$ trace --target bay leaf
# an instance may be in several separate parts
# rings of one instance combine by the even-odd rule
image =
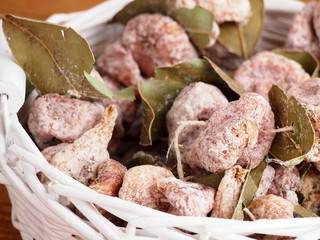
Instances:
[[[25,98],[27,98],[31,92],[35,89],[31,82],[30,81],[28,74],[26,77],[26,93]]]
[[[124,165],[127,169],[129,169],[136,166],[147,165],[154,165],[155,161],[153,156],[149,154],[143,154],[141,155],[128,160]]]
[[[126,5],[126,6],[115,15],[112,21],[112,22],[116,22],[120,23],[125,24],[130,20],[138,15],[142,14],[143,13],[157,13],[165,15],[168,13],[169,7],[167,0],[135,0]]]
[[[3,25],[3,30],[10,48],[18,64],[22,67],[29,77],[31,82],[41,94],[53,93],[68,94],[85,99],[95,99],[103,97],[100,93],[93,88],[84,75],[83,71],[91,72],[94,61],[93,55],[87,41],[71,28],[42,21],[33,20],[9,15],[2,15]]]
[[[230,51],[240,56],[245,58],[253,54],[255,51],[256,46],[261,36],[262,31],[264,23],[264,5],[263,0],[250,0],[252,15],[249,20],[247,24],[243,27],[239,28],[236,23],[232,22],[227,22],[220,25],[220,34],[217,40]]]
[[[301,50],[294,50],[282,49],[278,49],[273,51],[274,53],[278,54],[295,61],[301,64],[301,65],[310,76],[314,77],[318,77],[319,75],[319,61],[316,57],[309,53],[305,51]]]
[[[247,92],[241,87],[226,73],[218,66],[212,61],[209,58],[205,57],[205,58],[210,64],[215,72],[216,80],[214,84],[216,86],[227,96],[229,101],[237,100],[239,96],[240,96]]]
[[[273,141],[270,152],[274,157],[282,161],[296,161],[295,164],[301,163],[304,155],[308,153],[311,149],[315,140],[315,134],[311,123],[305,109],[300,102],[298,102],[294,96],[289,98],[282,89],[275,85],[273,85],[268,94],[270,104],[275,116],[275,124],[276,128],[281,128],[289,126],[293,126],[294,130],[292,131],[277,133]]]
[[[235,91],[243,92],[239,90],[232,90],[229,85],[231,85],[229,81],[234,81],[231,79],[226,81],[221,75],[223,74],[222,70],[218,69],[218,73],[207,60],[195,58],[186,60],[178,64],[168,67],[161,67],[156,69],[156,74],[155,79],[152,79],[144,83],[140,82],[139,85],[139,91],[142,99],[143,117],[143,125],[140,140],[141,145],[152,145],[152,140],[156,140],[166,136],[167,134],[166,124],[165,120],[166,114],[172,105],[175,99],[183,88],[194,82],[198,82],[199,81],[211,84],[217,86],[228,98],[233,100],[238,98],[239,94]]]
[[[307,209],[303,207],[299,204],[296,204],[294,207],[294,212],[300,216],[304,218],[313,217],[319,217],[318,215]]]
[[[215,174],[211,174],[198,177],[197,177],[193,179],[192,178],[192,182],[199,183],[209,187],[213,188],[217,190],[222,178],[223,178],[224,174],[224,172],[220,172],[222,173]]]
[[[112,99],[125,99],[130,101],[134,101],[135,100],[135,96],[134,87],[128,87],[121,90],[117,92],[114,92],[111,90],[104,84],[100,81],[96,79],[85,71],[84,70],[84,74],[85,76],[94,88],[99,92],[105,96]]]
[[[298,166],[299,171],[300,175],[300,179],[301,178],[306,174],[307,174],[307,173],[312,166],[312,163],[308,162],[303,162],[302,164]]]
[[[189,36],[194,45],[202,52],[203,52],[210,42],[210,37],[211,35],[214,18],[213,14],[203,8],[197,6],[192,9],[184,8],[174,9],[170,9],[169,15],[171,15],[176,21],[180,23]]]
[[[185,85],[181,83],[174,81],[165,81],[154,79],[152,79],[145,83],[139,82],[139,92],[141,96],[142,104],[142,110],[143,120],[140,138],[140,145],[152,145],[152,140],[159,139],[167,134],[166,126],[165,121],[165,117],[167,112],[170,108],[176,96],[178,95]]]
[[[170,7],[167,0],[135,0],[127,5],[120,11],[116,14],[112,21],[113,22],[117,22],[125,24],[131,19],[136,16],[143,13],[157,13],[169,16],[178,22],[184,29],[188,34],[191,40],[200,52],[204,52],[203,51],[209,43],[211,34],[214,17],[210,12],[201,7],[197,6],[192,9],[184,8],[175,9]]]
[[[248,206],[251,202],[259,186],[262,176],[263,172],[267,166],[267,163],[263,160],[257,167],[251,170],[250,171],[247,175],[241,191],[239,199],[233,215],[231,219],[239,220],[243,220],[244,218],[243,208]]]

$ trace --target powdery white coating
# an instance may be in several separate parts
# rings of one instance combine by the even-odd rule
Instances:
[[[138,81],[142,78],[140,72],[139,67],[132,55],[131,52],[124,48],[120,41],[113,43],[107,45],[103,54],[97,59],[97,63],[98,69],[102,74],[107,74],[112,78],[122,83],[127,86],[133,86],[137,89]]]
[[[305,160],[309,162],[319,162],[320,160],[320,102],[320,78],[312,78],[294,87],[288,91],[288,95],[297,97],[295,98],[302,103],[307,112],[307,113],[315,131],[315,140],[311,150],[305,157]]]
[[[97,177],[94,181],[89,187],[99,193],[110,196],[117,196],[119,190],[122,184],[124,176],[127,168],[117,161],[110,159],[108,159],[101,163],[99,167]]]
[[[171,108],[167,113],[166,117],[166,121],[167,129],[169,134],[168,141],[169,145],[170,145],[174,137],[176,131],[181,122],[185,121],[198,120],[204,121],[209,119],[214,111],[222,107],[224,107],[228,104],[228,100],[222,93],[219,89],[212,85],[207,84],[202,82],[197,82],[191,84],[183,89],[180,93],[176,98]],[[186,151],[191,145],[198,136],[201,131],[206,127],[203,126],[189,126],[185,127],[179,136],[179,144],[183,144],[182,155],[182,161],[186,163],[184,155]]]
[[[308,73],[307,74],[300,64],[292,60],[272,52],[265,51],[256,54],[248,60],[245,61],[236,71],[233,78],[239,85],[249,92],[256,92],[268,99],[268,92],[271,88],[273,84],[278,85],[286,91],[297,84],[305,81],[311,77]]]
[[[280,166],[275,169],[275,176],[273,181],[267,193],[283,197],[289,201],[293,204],[297,204],[298,202],[297,195],[296,197],[295,191],[299,189],[298,188],[300,183],[300,176],[299,171],[297,167],[292,168],[294,169],[289,170],[284,167]]]
[[[194,58],[198,56],[196,51],[190,42],[188,36],[180,25],[169,17],[158,14],[142,14],[135,17],[128,22],[124,31],[122,39],[123,45],[131,52],[141,71],[148,76],[155,76],[155,68],[161,66],[167,66],[178,63],[189,58]]]
[[[302,103],[316,106],[320,106],[320,78],[311,78],[301,83],[290,88],[287,94],[291,96],[294,96]]]
[[[42,154],[47,161],[50,162],[52,158],[53,158],[55,154],[59,152],[67,146],[70,144],[68,143],[62,143],[52,146],[46,148],[41,151]]]
[[[169,0],[167,1],[170,7],[175,8],[187,8],[191,9],[195,7],[197,5],[195,0]]]
[[[54,156],[63,149],[70,144],[68,143],[61,143],[56,145],[48,147],[42,150],[41,152],[44,158],[50,163]],[[38,173],[37,175],[41,182],[41,183],[45,184],[49,183],[50,180],[42,173]]]
[[[214,201],[215,193],[216,192],[213,188],[207,187],[201,184],[182,181],[173,177],[159,179],[157,184],[158,188],[165,196],[168,200],[174,210],[170,211],[177,213],[174,215],[185,216],[198,216],[205,217],[212,209]]]
[[[258,188],[255,194],[254,199],[256,199],[267,194],[268,190],[272,184],[273,181],[275,176],[275,169],[269,165],[267,165],[267,166],[263,172]]]
[[[296,15],[292,21],[285,45],[285,48],[292,49],[298,49],[307,51],[313,54],[318,57],[320,57],[320,51],[319,40],[316,36],[314,27],[314,23],[317,19],[318,15],[319,8],[318,3],[314,1],[309,1],[311,2],[306,3],[305,7],[299,12]],[[319,23],[316,23],[317,29]],[[316,17],[314,20],[314,15]]]
[[[245,181],[245,177],[248,171],[242,168],[238,165],[236,165],[231,168],[225,171],[224,177],[222,179],[219,185],[218,190],[216,194],[215,201],[212,212],[211,217],[224,218],[231,219],[237,204],[241,191],[243,182]]]
[[[124,177],[122,186],[119,192],[119,198],[132,202],[161,211],[167,211],[170,205],[166,202],[161,200],[166,199],[163,193],[158,189],[157,184],[160,179],[169,177],[173,177],[172,172],[165,168],[149,165],[142,165],[131,168],[127,171]]]
[[[269,195],[263,196],[257,199],[252,201],[248,207],[249,210],[257,220],[260,219],[276,219],[289,218],[293,218],[293,206],[290,202],[285,199],[281,197],[270,194]]]
[[[177,8],[175,9],[182,8],[186,8],[193,9],[196,5],[200,5],[199,4],[198,2],[202,2],[202,7],[204,8],[203,6],[207,6],[208,4],[203,3],[206,1],[185,0],[168,0],[168,4],[173,8]],[[213,24],[210,39],[210,41],[207,47],[213,46],[215,43],[217,39],[220,34],[220,29],[218,24],[214,21]],[[210,4],[208,5],[211,7]],[[210,8],[211,9],[206,9],[208,10],[212,9]]]
[[[240,25],[245,25],[251,16],[252,14],[251,10],[251,6],[249,0],[169,0],[168,2],[171,7],[176,8],[187,8],[191,9],[198,5],[210,12],[214,15],[214,20],[219,24],[226,22],[234,22],[242,24]]]
[[[248,21],[252,14],[251,10],[251,6],[249,0],[195,0],[198,5],[211,12],[214,16],[214,20],[219,24],[225,22],[235,22],[240,24],[241,25],[245,25]]]
[[[104,115],[101,120],[101,122],[91,129],[86,132],[79,138],[59,152],[57,153],[49,163],[63,172],[74,178],[76,180],[86,185],[90,184],[95,179],[99,167],[101,163],[109,158],[109,154],[107,150],[107,146],[111,138],[117,115],[116,106],[112,106],[107,108]]]
[[[103,114],[104,108],[99,102],[90,102],[76,99],[72,99],[58,94],[48,94],[38,98],[34,103],[29,114],[28,125],[30,131],[40,149],[53,145],[58,141],[61,142],[71,142],[80,137],[83,133],[96,125],[100,120]]]
[[[213,113],[206,128],[202,131],[188,152],[186,156],[188,162],[199,162],[208,171],[215,173],[221,172],[231,167],[237,163],[245,167],[251,166],[251,168],[258,166],[268,152],[275,134],[269,131],[261,131],[264,130],[274,130],[274,115],[268,102],[261,95],[254,93],[246,93],[239,98],[241,99],[229,103],[227,107],[219,109]]]
[[[301,179],[300,185],[299,187],[299,191],[304,197],[303,201],[301,205],[306,208],[319,215],[320,211],[319,207],[320,205],[320,183],[319,185],[320,179],[320,172],[315,169],[311,168]],[[319,163],[314,163],[315,167]]]
[[[208,48],[214,45],[220,34],[220,28],[218,24],[214,21],[212,27],[210,38],[210,40],[207,46]]]

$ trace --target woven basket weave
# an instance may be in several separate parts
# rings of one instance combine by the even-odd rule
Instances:
[[[256,233],[289,236],[296,236],[300,239],[320,239],[320,218],[307,218],[248,221],[241,221],[211,218],[193,217],[180,217],[171,215],[116,198],[99,194],[71,178],[48,164],[36,146],[25,131],[18,119],[17,114],[9,107],[12,100],[9,92],[0,92],[1,96],[0,115],[0,182],[6,185],[12,204],[12,218],[13,224],[21,233],[22,239],[27,240],[37,239],[41,240],[52,239],[86,239],[90,240],[109,239],[173,239],[199,240],[212,239],[253,239],[246,236]],[[67,25],[72,27],[85,37],[86,37],[92,47],[111,34],[105,31],[101,31],[104,23],[113,17],[115,13],[132,0],[111,0],[86,11],[69,14],[59,14],[51,16],[48,21]],[[301,8],[304,4],[282,0],[279,7],[279,1],[266,1],[266,26],[258,50],[270,49],[281,46],[285,40],[284,36],[270,35],[276,25],[278,20],[282,22],[283,29],[289,29],[289,20],[295,12]],[[119,228],[102,216],[96,209],[95,205],[101,207],[118,217],[128,222],[127,228]],[[73,204],[88,220],[83,220],[59,202],[63,201]],[[46,188],[40,183],[37,176],[37,172],[42,172],[52,181]],[[25,105],[34,99],[35,95],[31,95]],[[21,83],[26,80],[22,78],[14,80]]]

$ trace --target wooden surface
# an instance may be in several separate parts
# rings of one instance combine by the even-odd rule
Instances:
[[[4,185],[0,185],[0,240],[21,240],[20,233],[12,226],[11,219],[11,206],[6,189]]]
[[[32,18],[41,20],[45,19],[49,16],[54,13],[66,13],[74,11],[78,11],[86,9],[96,5],[99,3],[103,2],[103,0],[45,0],[47,1],[41,0],[0,0],[0,13],[9,13],[14,14],[20,16]]]
[[[0,13],[3,14],[10,13],[19,16],[27,17],[42,20],[46,19],[49,16],[54,13],[68,13],[68,12],[84,10],[96,5],[104,0],[51,0],[47,1],[41,0],[0,0]],[[20,233],[12,226],[11,219],[11,205],[5,186],[0,185],[0,240],[21,240]]]

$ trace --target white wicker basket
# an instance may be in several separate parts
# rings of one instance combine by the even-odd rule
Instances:
[[[24,74],[18,79],[6,79],[7,83],[21,87],[15,92],[1,92],[0,119],[0,182],[6,185],[12,204],[12,218],[13,224],[21,233],[22,239],[27,240],[37,239],[41,240],[52,239],[86,239],[90,240],[109,239],[184,239],[188,240],[197,239],[201,240],[210,239],[253,239],[246,236],[256,233],[289,236],[296,236],[300,239],[320,239],[320,218],[307,218],[248,221],[240,221],[210,218],[190,217],[178,217],[141,206],[120,199],[99,194],[76,181],[48,164],[19,122],[16,113],[20,103],[24,100],[22,87],[25,80]],[[93,46],[106,37],[107,32],[101,32],[104,22],[108,21],[118,11],[131,0],[111,0],[86,11],[69,14],[59,14],[51,16],[48,21],[65,24],[74,28],[88,39],[89,43]],[[274,1],[267,0],[266,5],[267,11],[266,28],[263,34],[263,38],[259,46],[259,50],[277,47],[285,40],[285,34],[272,34],[276,26],[281,26],[281,31],[287,31],[289,26],[288,19],[304,4],[288,0]],[[119,228],[102,216],[93,205],[98,205],[111,213],[128,222],[127,228]],[[83,220],[58,202],[61,198],[74,204],[77,208],[88,220]],[[37,172],[42,172],[53,181],[47,189],[40,183],[37,176]],[[0,62],[2,57],[14,63],[6,48],[4,40],[0,40]],[[4,84],[4,80],[0,78],[0,84]],[[19,66],[13,66],[19,71]]]

